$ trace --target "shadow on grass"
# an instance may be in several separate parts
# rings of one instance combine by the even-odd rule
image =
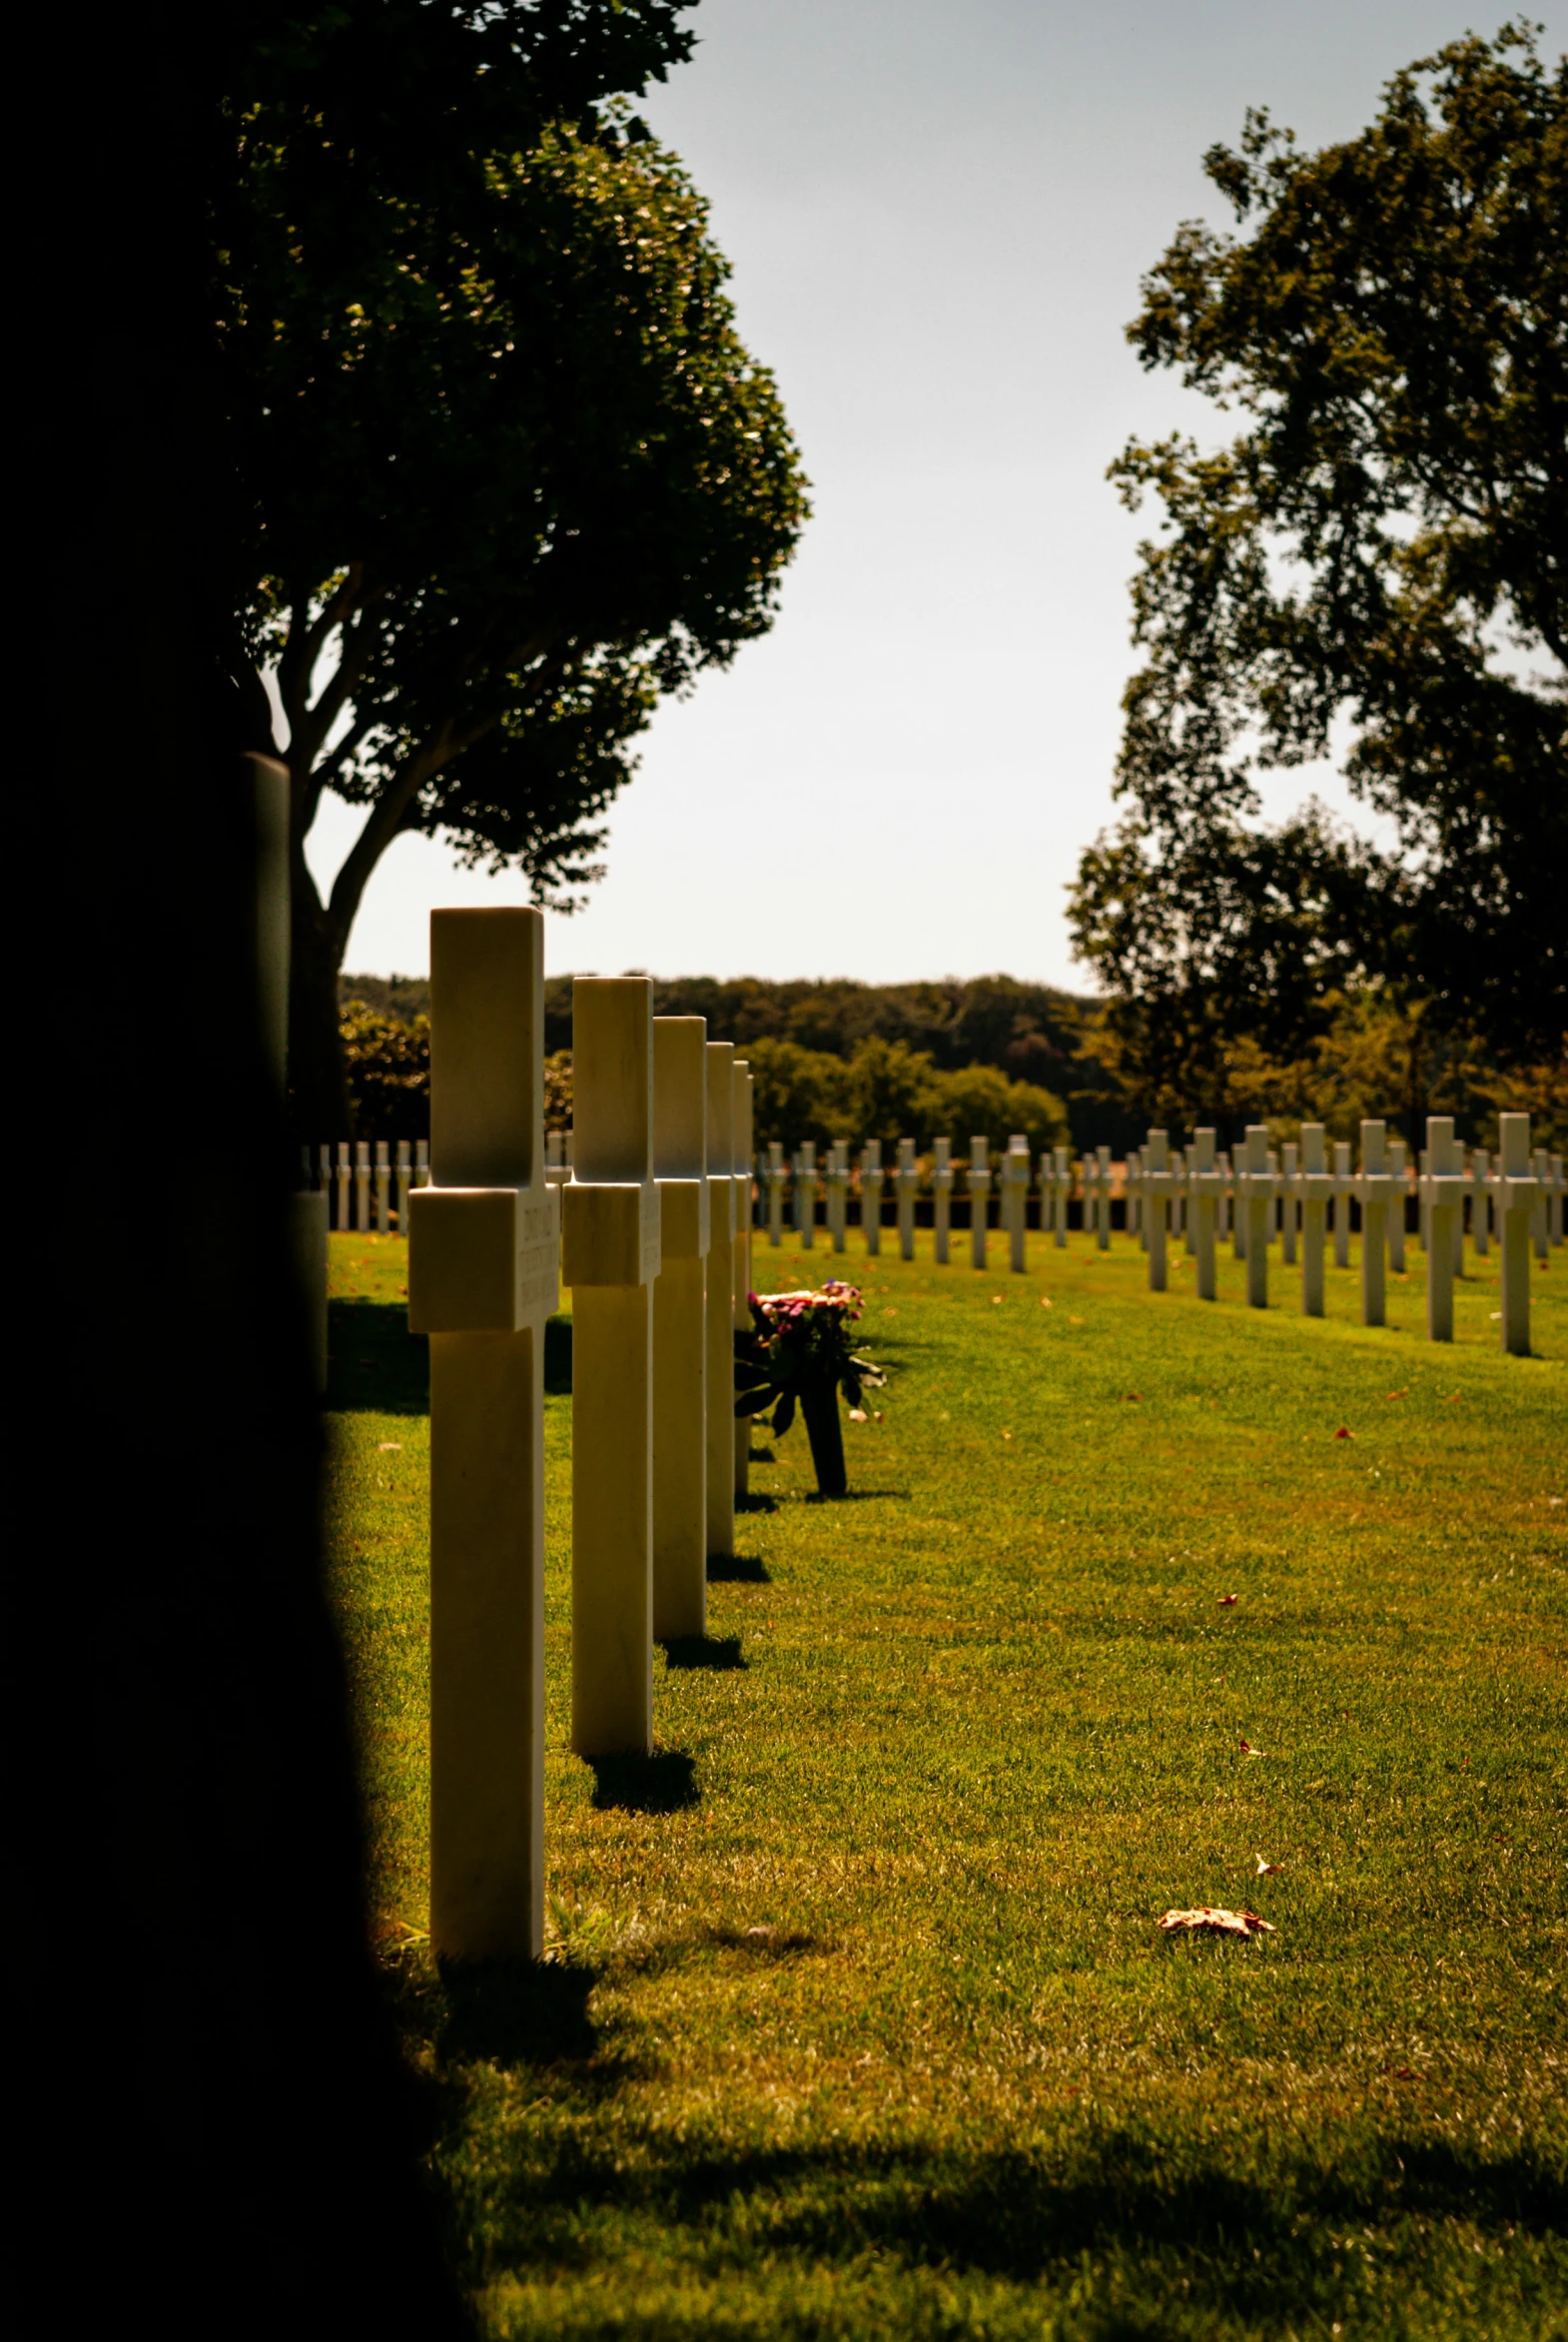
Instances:
[[[552,2202],[650,2215],[666,2226],[690,2222],[712,2250],[725,2227],[754,2243],[760,2221],[771,2254],[843,2262],[884,2255],[911,2267],[962,2269],[1016,2282],[1071,2279],[1089,2257],[1135,2255],[1156,2287],[1180,2269],[1186,2312],[1219,2310],[1259,2323],[1327,2317],[1345,2293],[1328,2240],[1334,2227],[1455,2220],[1496,2235],[1517,2231],[1555,2240],[1568,2224],[1561,2171],[1528,2152],[1489,2157],[1445,2144],[1383,2135],[1344,2138],[1341,2155],[1259,2156],[1239,2169],[1198,2145],[1187,2152],[1124,2130],[1100,2131],[1053,2154],[1012,2149],[927,2154],[909,2147],[842,2144],[713,2156],[644,2132],[635,2165],[619,2139],[584,2157],[581,2132],[573,2130],[570,2154],[529,2180],[533,2198],[511,2248],[526,2258],[530,2220],[548,2221]],[[1116,2335],[1188,2333],[1197,2324],[1127,2325],[1114,2316],[1083,2329],[1106,2342]]]
[[[724,1671],[743,1670],[748,1666],[738,1637],[714,1638],[705,1635],[665,1639],[662,1644],[668,1669],[691,1670]]]
[[[441,2060],[544,2064],[592,2059],[599,2046],[599,2036],[586,2007],[598,1974],[592,1967],[535,1963],[523,1960],[497,1960],[477,1963],[441,1962],[438,1970],[443,2005],[433,2031],[433,2043]]]
[[[693,1759],[685,1752],[670,1750],[649,1754],[631,1753],[589,1759],[596,1780],[591,1802],[595,1810],[658,1814],[685,1810],[700,1802]]]
[[[737,1514],[770,1514],[777,1511],[778,1501],[772,1494],[747,1492],[734,1497],[734,1509]]]
[[[770,1574],[760,1556],[748,1554],[710,1555],[707,1560],[706,1571],[708,1583],[740,1583],[763,1584],[772,1582]]]
[[[834,1496],[819,1490],[804,1491],[796,1500],[811,1505],[838,1504],[909,1497],[910,1491],[906,1488],[850,1488]]]
[[[428,1413],[428,1346],[425,1338],[407,1332],[406,1304],[346,1297],[329,1302],[329,1381],[325,1404],[329,1410],[415,1414]]]
[[[749,1448],[749,1461],[754,1462],[761,1462],[770,1463],[775,1461],[774,1450],[770,1447],[758,1447],[754,1445]]]

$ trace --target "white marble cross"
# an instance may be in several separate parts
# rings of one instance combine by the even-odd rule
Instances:
[[[1169,1162],[1169,1135],[1167,1131],[1150,1129],[1142,1167],[1142,1211],[1149,1262],[1149,1286],[1152,1291],[1165,1291],[1168,1286],[1168,1212],[1174,1181]]]
[[[1086,1200],[1092,1177],[1095,1189],[1095,1219],[1097,1247],[1102,1250],[1110,1249],[1112,1188],[1113,1179],[1111,1147],[1107,1145],[1098,1147],[1092,1163],[1086,1160],[1085,1169]]]
[[[1272,1208],[1274,1180],[1268,1169],[1267,1128],[1263,1125],[1249,1125],[1244,1134],[1244,1170],[1238,1170],[1238,1223],[1245,1218],[1244,1252],[1248,1306],[1261,1308],[1267,1307],[1268,1221]]]
[[[882,1201],[885,1175],[882,1158],[883,1148],[881,1141],[868,1141],[862,1149],[859,1166],[862,1226],[868,1256],[878,1256],[880,1251]]]
[[[356,1186],[356,1226],[360,1232],[368,1232],[371,1227],[371,1162],[369,1141],[356,1142],[355,1182]]]
[[[1333,1147],[1333,1191],[1332,1200],[1335,1267],[1349,1267],[1350,1199],[1354,1184],[1352,1170],[1352,1150],[1349,1142],[1334,1142]]]
[[[377,1141],[375,1163],[376,1224],[379,1233],[386,1234],[391,1231],[391,1189],[392,1183],[388,1145],[387,1141]]]
[[[1194,1131],[1189,1173],[1189,1223],[1192,1227],[1197,1297],[1209,1301],[1216,1299],[1216,1269],[1215,1254],[1216,1218],[1223,1189],[1223,1174],[1216,1163],[1215,1130],[1205,1126]]]
[[[1528,1355],[1530,1347],[1530,1219],[1539,1188],[1530,1164],[1530,1117],[1526,1114],[1500,1114],[1498,1162],[1489,1181],[1499,1231],[1502,1347],[1509,1354]]]
[[[815,1142],[804,1142],[796,1152],[794,1159],[793,1204],[795,1226],[802,1248],[814,1248],[817,1173]]]
[[[916,1203],[920,1176],[913,1138],[901,1138],[898,1142],[896,1181],[897,1215],[901,1257],[906,1260],[914,1259],[915,1252]]]
[[[946,1138],[934,1139],[933,1196],[934,1256],[938,1264],[947,1264],[950,1256],[950,1222],[952,1187],[955,1174],[951,1160],[951,1141]]]
[[[1387,1232],[1388,1267],[1391,1273],[1403,1274],[1406,1266],[1406,1201],[1409,1183],[1406,1143],[1396,1137],[1388,1141],[1387,1151],[1388,1171],[1392,1182],[1388,1203]]]
[[[710,1223],[710,1248],[705,1307],[707,1338],[706,1551],[709,1557],[730,1558],[734,1549],[734,1324],[733,1262],[736,1222],[734,1048],[732,1044],[709,1042],[706,1047],[707,1175]]]
[[[397,1141],[396,1166],[396,1208],[399,1233],[406,1237],[409,1225],[409,1195],[412,1183],[411,1152],[408,1140]]]
[[[734,1228],[732,1242],[732,1325],[736,1332],[751,1325],[749,1296],[752,1284],[751,1237],[753,1210],[753,1080],[747,1060],[735,1059],[732,1072],[732,1158],[734,1188]],[[729,1396],[733,1466],[733,1492],[737,1502],[748,1494],[751,1423],[734,1416],[734,1371],[731,1365]]]
[[[1422,1199],[1428,1231],[1427,1258],[1427,1334],[1431,1340],[1451,1341],[1453,1337],[1453,1284],[1454,1276],[1453,1219],[1462,1216],[1465,1182],[1451,1117],[1427,1117],[1427,1148],[1422,1151],[1428,1167]]]
[[[337,1150],[336,1187],[336,1226],[339,1231],[347,1231],[353,1225],[352,1204],[352,1187],[353,1171],[350,1144],[339,1142]]]
[[[408,1272],[410,1330],[429,1335],[430,1683],[430,1939],[436,1953],[462,1959],[541,1953],[543,1910],[543,1484],[542,1383],[544,1323],[557,1303],[557,1202],[542,1176],[543,1029],[542,914],[525,908],[435,911],[430,924],[431,1127],[434,1176],[410,1196]]]
[[[824,1173],[827,1229],[833,1250],[838,1253],[845,1252],[847,1239],[847,1204],[852,1175],[849,1161],[849,1142],[841,1140],[830,1143],[829,1155]]]
[[[768,1197],[768,1221],[769,1243],[772,1248],[781,1248],[785,1194],[789,1176],[783,1158],[782,1142],[772,1141],[768,1143],[768,1159],[765,1175]]]
[[[1302,1287],[1302,1308],[1305,1315],[1320,1317],[1324,1314],[1324,1257],[1327,1208],[1336,1191],[1336,1176],[1327,1167],[1324,1125],[1306,1122],[1301,1128],[1302,1169],[1300,1174]]]
[[[562,1273],[573,1294],[572,1445],[572,1748],[583,1757],[650,1750],[652,1738],[652,1301],[661,1261],[661,1201],[653,1171],[652,982],[633,977],[573,981],[573,1170],[562,1189]],[[728,1279],[723,1285],[728,1350]]]
[[[1284,1142],[1281,1149],[1282,1161],[1279,1183],[1281,1200],[1281,1259],[1283,1265],[1294,1265],[1297,1257],[1297,1245],[1299,1202],[1299,1143]]]
[[[991,1180],[989,1162],[989,1138],[981,1135],[971,1135],[971,1158],[967,1178],[971,1217],[971,1264],[978,1269],[985,1269],[987,1262],[988,1202]]]
[[[1361,1170],[1355,1183],[1361,1210],[1361,1268],[1362,1322],[1368,1326],[1386,1323],[1385,1259],[1387,1216],[1394,1182],[1387,1168],[1386,1124],[1380,1119],[1363,1119],[1360,1125]]]
[[[1024,1273],[1026,1266],[1027,1234],[1027,1205],[1031,1169],[1031,1156],[1027,1135],[1011,1134],[1001,1168],[1003,1217],[1009,1239],[1011,1272]]]
[[[653,1019],[654,1167],[660,1205],[660,1265],[653,1302],[653,1454],[652,1635],[659,1641],[704,1635],[706,1629],[707,1514],[706,1510],[707,1374],[706,1280],[710,1266],[710,1217],[707,1167],[706,1020],[699,1016]]]

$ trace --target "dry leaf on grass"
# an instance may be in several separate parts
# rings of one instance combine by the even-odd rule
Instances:
[[[402,1447],[401,1441],[381,1441],[379,1445],[379,1452],[386,1452],[400,1451]]]
[[[1272,1925],[1248,1911],[1238,1913],[1223,1908],[1202,1907],[1190,1910],[1170,1910],[1160,1919],[1159,1928],[1167,1934],[1203,1932],[1232,1936],[1248,1941],[1263,1933],[1277,1933]]]
[[[865,1423],[868,1419],[867,1411],[862,1408],[851,1408],[848,1412],[848,1421],[855,1423]]]
[[[1333,1435],[1336,1440],[1353,1438],[1354,1434],[1346,1426],[1340,1425]]]
[[[1260,1758],[1265,1757],[1268,1753],[1252,1747],[1246,1739],[1242,1738],[1238,1740],[1238,1749],[1243,1756]]]
[[[1217,1606],[1232,1606],[1237,1603],[1238,1598],[1234,1593],[1228,1593],[1217,1598]]]
[[[1255,1876],[1260,1877],[1278,1874],[1282,1867],[1274,1863],[1267,1861],[1260,1853],[1255,1855],[1256,1870]]]

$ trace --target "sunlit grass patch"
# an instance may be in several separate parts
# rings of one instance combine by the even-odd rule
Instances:
[[[866,1286],[865,1348],[893,1370],[880,1421],[847,1429],[851,1500],[818,1504],[802,1431],[758,1449],[735,1562],[710,1584],[710,1632],[725,1665],[655,1664],[664,1803],[618,1802],[565,1748],[570,1402],[557,1369],[547,1407],[550,1935],[538,1972],[442,1976],[425,1950],[425,1425],[417,1352],[396,1323],[403,1252],[395,1239],[334,1238],[340,1292],[335,1532],[370,1791],[379,1937],[412,2062],[439,2082],[432,2149],[458,2265],[494,2334],[1033,2335],[1553,2334],[1565,2303],[1564,1889],[1564,1255],[1533,1277],[1538,1357],[1505,1360],[1495,1345],[1496,1265],[1461,1289],[1452,1348],[1424,1343],[1418,1251],[1383,1330],[1355,1322],[1355,1273],[1330,1271],[1328,1318],[1302,1321],[1285,1275],[1267,1313],[1246,1311],[1228,1260],[1219,1304],[1148,1294],[1138,1249],[1031,1241],[1030,1275],[866,1257],[757,1246],[757,1281],[782,1286],[846,1270]],[[1254,1909],[1278,1930],[1264,1945],[1161,1939],[1160,1913],[1200,1904]]]

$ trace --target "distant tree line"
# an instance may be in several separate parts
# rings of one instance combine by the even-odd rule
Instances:
[[[1451,1113],[1468,1143],[1493,1146],[1498,1111],[1529,1111],[1542,1145],[1568,1143],[1568,1075],[1559,1059],[1509,1065],[1468,1039],[1446,1037],[1366,988],[1329,999],[1319,1029],[1297,1050],[1272,1053],[1248,1034],[1231,1035],[1209,1065],[1195,1097],[1176,1080],[1157,1082],[1104,1004],[1003,977],[899,986],[695,978],[655,981],[656,1013],[706,1015],[712,1036],[742,1047],[755,1074],[757,1143],[947,1137],[965,1147],[972,1132],[1027,1132],[1035,1148],[1069,1142],[1077,1154],[1106,1143],[1120,1156],[1156,1121],[1179,1144],[1206,1121],[1230,1147],[1249,1122],[1266,1121],[1277,1138],[1292,1137],[1302,1121],[1322,1121],[1333,1137],[1352,1138],[1362,1117],[1381,1116],[1418,1146],[1427,1112]],[[374,1139],[428,1135],[428,982],[421,978],[352,976],[342,979],[342,1028],[356,1136]],[[571,1124],[570,978],[562,976],[546,985],[546,1120],[551,1129]]]
[[[960,1145],[984,1129],[1002,1145],[1012,1131],[1024,1131],[1034,1146],[1110,1144],[1121,1150],[1140,1135],[1115,1076],[1095,1054],[1096,1006],[1053,988],[997,977],[878,987],[844,980],[771,983],[760,979],[654,979],[655,1013],[706,1016],[711,1037],[743,1048],[756,1075],[757,1143],[881,1139],[951,1137]],[[341,979],[343,1037],[357,1137],[420,1136],[427,1130],[428,986],[424,979],[349,975]],[[563,975],[546,985],[545,1036],[549,1119],[559,1128],[570,1121],[571,978]]]

